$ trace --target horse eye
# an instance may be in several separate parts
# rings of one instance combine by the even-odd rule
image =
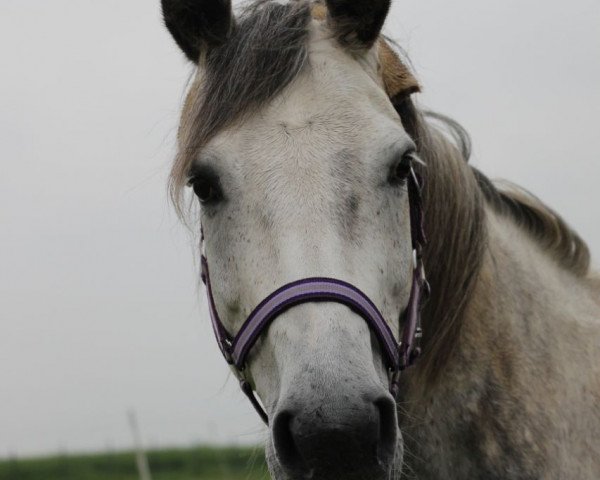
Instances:
[[[390,173],[390,183],[394,185],[401,185],[405,182],[411,171],[414,154],[415,153],[411,151],[404,154],[398,162],[392,167],[392,171]]]
[[[212,202],[218,199],[220,195],[218,187],[215,183],[210,180],[202,177],[198,177],[191,180],[190,183],[193,189],[196,196],[197,196],[201,203],[207,203]]]

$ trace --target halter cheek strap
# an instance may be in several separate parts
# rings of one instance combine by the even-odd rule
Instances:
[[[286,284],[268,296],[252,311],[234,338],[225,328],[219,317],[214,300],[206,255],[201,256],[202,279],[206,287],[211,321],[218,345],[225,359],[236,371],[242,389],[264,422],[268,424],[268,416],[258,400],[245,374],[246,362],[249,352],[271,322],[288,309],[300,304],[310,302],[336,302],[346,305],[364,319],[378,338],[390,377],[390,390],[395,399],[398,394],[399,373],[412,364],[420,353],[419,341],[422,335],[420,313],[420,309],[423,297],[429,294],[429,286],[426,279],[422,259],[422,248],[426,241],[423,224],[421,185],[418,177],[412,168],[407,182],[409,196],[411,229],[411,237],[413,249],[413,274],[410,298],[403,315],[404,319],[401,341],[397,342],[389,326],[378,309],[368,296],[356,287],[339,279],[319,277],[306,278]]]

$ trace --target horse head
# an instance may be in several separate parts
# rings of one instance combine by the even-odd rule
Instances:
[[[331,278],[351,286],[376,309],[386,325],[373,327],[348,301],[305,301],[277,313],[277,318],[259,332],[240,364],[233,363],[246,388],[257,393],[269,422],[268,461],[275,478],[386,479],[402,468],[403,442],[397,421],[396,402],[390,391],[390,355],[380,337],[385,328],[398,338],[414,284],[414,218],[411,230],[410,181],[417,188],[413,167],[418,160],[416,143],[405,129],[396,108],[418,89],[417,82],[380,33],[391,2],[387,1],[330,0],[325,3],[255,3],[235,19],[229,2],[218,0],[162,0],[166,25],[186,56],[197,65],[197,73],[186,100],[179,133],[179,151],[172,173],[172,190],[178,202],[188,184],[199,200],[207,273],[210,269],[210,295],[218,339],[225,344],[242,329],[252,311],[265,297],[282,286],[304,278]]]

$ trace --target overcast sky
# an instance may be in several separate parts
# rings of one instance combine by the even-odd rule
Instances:
[[[136,409],[146,443],[157,446],[213,441],[243,443],[256,442],[264,433],[260,422],[230,376],[213,339],[203,295],[199,290],[191,237],[176,219],[166,198],[165,181],[173,154],[179,110],[191,69],[161,24],[158,0],[26,0],[0,0],[0,158],[0,456],[125,447],[131,443],[125,415],[128,408]],[[474,163],[490,176],[508,178],[530,189],[564,215],[598,253],[600,246],[599,205],[600,143],[600,4],[597,0],[509,0],[501,2],[474,0],[396,0],[385,30],[408,51],[424,88],[420,103],[458,119],[470,132],[474,143]]]

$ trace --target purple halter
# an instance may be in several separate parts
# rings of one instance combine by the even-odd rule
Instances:
[[[296,305],[309,302],[335,302],[344,304],[361,316],[369,325],[378,338],[390,377],[390,392],[397,399],[399,376],[400,372],[412,364],[421,353],[419,343],[422,335],[420,315],[420,308],[423,297],[429,295],[429,285],[426,279],[422,258],[422,249],[426,242],[423,226],[423,215],[420,179],[412,168],[407,182],[409,197],[412,247],[414,259],[412,285],[409,301],[404,312],[404,323],[400,343],[396,340],[388,324],[372,301],[361,291],[353,285],[338,279],[317,277],[301,279],[284,285],[265,298],[250,314],[235,337],[226,330],[219,317],[214,301],[206,255],[201,256],[202,279],[206,287],[211,321],[218,345],[227,362],[235,369],[242,389],[264,422],[268,425],[268,417],[245,376],[246,360],[251,349],[270,323],[284,311]]]

